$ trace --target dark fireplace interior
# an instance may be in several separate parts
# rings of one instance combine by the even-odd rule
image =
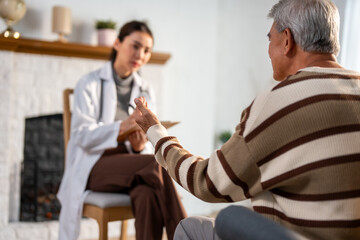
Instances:
[[[51,115],[28,118],[25,121],[25,132],[24,159],[21,172],[21,198],[20,221],[39,221],[54,220],[58,219],[60,210],[60,205],[56,197],[56,194],[59,187],[64,168],[64,148],[63,133],[62,114]]]

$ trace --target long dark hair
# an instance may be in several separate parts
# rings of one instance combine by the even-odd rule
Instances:
[[[130,21],[123,25],[121,29],[120,30],[118,37],[119,41],[122,42],[126,36],[127,36],[136,31],[138,31],[146,33],[150,35],[153,40],[153,36],[152,33],[150,29],[145,22],[137,21]],[[116,57],[117,52],[113,47],[110,57],[110,59],[112,63],[114,62]]]

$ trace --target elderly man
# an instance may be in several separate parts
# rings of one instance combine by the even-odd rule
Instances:
[[[143,98],[136,99],[136,119],[154,146],[157,160],[181,186],[202,200],[210,202],[233,202],[251,198],[254,211],[291,230],[296,237],[310,239],[360,239],[360,82],[360,73],[344,69],[335,60],[339,50],[339,15],[336,7],[331,0],[281,0],[270,9],[269,16],[274,22],[268,35],[270,43],[268,51],[273,67],[273,78],[280,82],[274,87],[256,97],[249,107],[243,111],[241,120],[230,140],[206,159],[192,154],[183,148],[176,137],[169,136],[154,114],[148,109]],[[200,228],[195,229],[185,222],[190,221],[192,226],[196,225],[196,220],[187,219],[182,221],[177,237],[184,236],[189,239],[195,239],[196,234],[204,236],[207,224],[204,220],[198,221]],[[211,237],[218,238],[210,232]]]

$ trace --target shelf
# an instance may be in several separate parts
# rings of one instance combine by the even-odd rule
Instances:
[[[0,50],[34,54],[42,54],[60,56],[74,57],[105,60],[108,60],[111,52],[112,48],[108,47],[98,46],[93,46],[84,44],[74,43],[67,43],[43,41],[38,40],[21,38],[19,39],[12,39],[0,37]],[[165,53],[153,52],[149,63],[156,64],[165,64],[170,57],[170,54]]]

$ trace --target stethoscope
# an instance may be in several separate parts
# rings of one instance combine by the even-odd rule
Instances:
[[[103,89],[104,79],[101,79],[100,96],[100,105],[99,114],[98,123],[103,123],[102,119],[103,109]],[[147,101],[148,103],[150,100],[150,94],[148,89],[144,89],[143,86],[139,86],[139,90],[140,90],[138,97],[144,97]],[[134,104],[129,102],[128,105],[128,112],[130,116],[134,111],[136,107]]]

